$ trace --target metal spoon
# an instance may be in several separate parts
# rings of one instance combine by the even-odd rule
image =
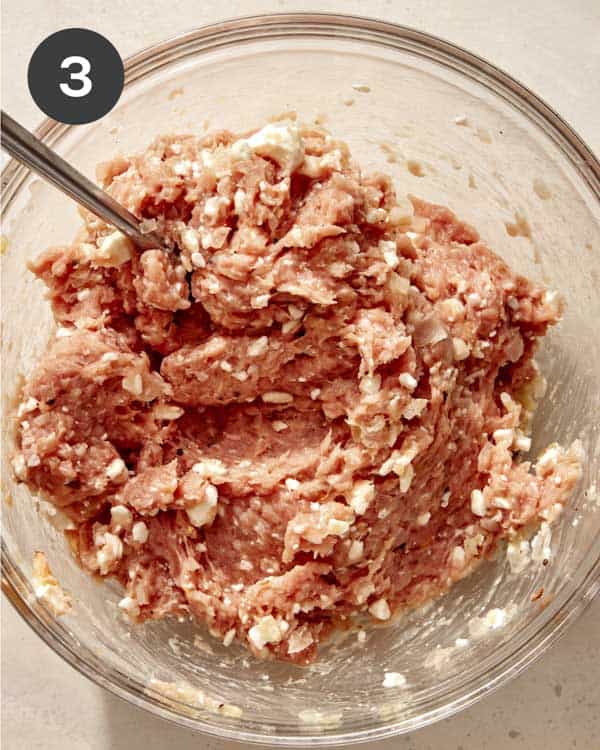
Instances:
[[[142,250],[163,247],[163,240],[153,233],[141,233],[140,228],[140,220],[104,191],[97,186],[2,110],[1,119],[2,148],[11,156],[103,220],[117,228],[127,236]]]

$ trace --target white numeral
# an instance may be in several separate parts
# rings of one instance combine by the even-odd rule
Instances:
[[[90,61],[86,58],[81,56],[69,56],[64,59],[61,64],[61,68],[67,69],[74,65],[79,65],[81,70],[70,73],[70,79],[76,81],[80,81],[82,85],[77,88],[72,88],[70,84],[64,83],[60,83],[60,89],[66,96],[77,98],[86,96],[92,89],[92,82],[88,76],[91,69]]]

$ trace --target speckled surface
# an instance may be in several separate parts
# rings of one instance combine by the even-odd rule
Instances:
[[[382,17],[432,32],[484,55],[531,87],[562,114],[597,153],[600,149],[600,101],[596,93],[600,71],[600,48],[594,41],[600,33],[600,4],[595,0],[532,0],[528,3],[460,0],[445,4],[430,0],[411,3],[377,0],[367,4],[352,0],[333,2],[239,0],[228,3],[228,16],[279,10],[334,10]],[[2,747],[6,750],[64,750],[187,749],[226,750],[240,745],[204,739],[153,718],[117,700],[76,673],[47,648],[3,600],[2,607]],[[414,734],[365,746],[372,750],[411,749],[490,750],[526,748],[530,750],[556,750],[596,747],[600,733],[600,601],[596,601],[558,644],[523,675],[466,712]],[[43,0],[5,0],[2,9],[2,106],[28,126],[34,126],[42,117],[30,98],[25,83],[26,66],[34,47],[49,33],[68,26],[91,27],[109,36],[124,56],[168,35],[221,18],[215,1],[173,0],[169,3],[148,0],[143,4],[120,0],[109,3],[56,0],[50,4]]]

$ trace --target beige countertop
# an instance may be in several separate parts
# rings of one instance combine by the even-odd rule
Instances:
[[[375,16],[402,23],[439,35],[484,56],[521,80],[545,99],[577,130],[597,154],[600,150],[600,99],[597,92],[600,75],[600,2],[596,0],[505,0],[450,0],[389,0],[321,2],[274,0],[230,0],[225,16],[289,10],[325,10]],[[122,702],[77,674],[37,638],[3,599],[2,608],[2,715],[1,738],[3,750],[151,750],[232,749],[240,745],[203,738],[162,722]],[[498,750],[508,748],[535,750],[591,749],[599,744],[600,730],[600,600],[596,601],[568,634],[524,674],[466,712],[411,735],[370,744],[367,750],[427,750],[440,747],[446,750]],[[167,3],[156,0],[102,0],[4,0],[2,11],[2,107],[31,128],[42,118],[26,88],[26,67],[33,50],[45,36],[63,27],[81,26],[94,29],[108,36],[125,56],[168,35],[223,18],[223,4],[210,0],[171,0]]]

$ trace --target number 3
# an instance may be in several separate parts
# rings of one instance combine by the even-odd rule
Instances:
[[[70,79],[80,81],[82,85],[77,88],[72,88],[68,83],[60,83],[60,89],[66,96],[77,98],[86,96],[92,89],[92,82],[88,76],[91,69],[90,61],[86,58],[81,56],[69,56],[64,59],[61,64],[61,68],[67,69],[74,65],[79,65],[81,70],[70,73]]]

